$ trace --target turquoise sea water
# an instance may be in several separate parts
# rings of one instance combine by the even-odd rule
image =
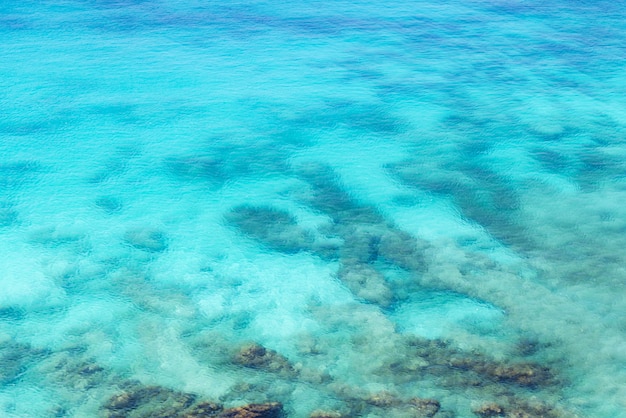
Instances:
[[[0,415],[4,417],[213,416],[190,412],[201,402],[215,402],[225,409],[253,403],[281,402],[286,417],[626,417],[626,6],[623,2],[509,1],[256,1],[9,0],[0,4]]]

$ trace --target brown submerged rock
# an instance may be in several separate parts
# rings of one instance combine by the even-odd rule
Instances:
[[[243,347],[234,355],[233,360],[234,363],[250,368],[263,370],[270,372],[279,373],[283,375],[294,375],[296,373],[293,367],[286,358],[275,351],[264,347],[256,343],[252,343]]]
[[[279,418],[283,416],[283,407],[281,403],[275,402],[269,402],[271,403],[255,404],[250,404],[225,410],[218,415],[218,418]]]
[[[424,252],[426,245],[409,234],[394,227],[388,226],[386,231],[381,236],[380,242],[378,246],[380,256],[407,270],[418,271],[422,271],[425,265]]]
[[[488,378],[497,382],[514,384],[519,386],[528,387],[546,386],[554,383],[554,377],[549,368],[533,363],[512,363],[510,364],[480,359],[462,358],[455,358],[450,361],[450,366],[473,371]]]
[[[542,367],[538,365],[528,363],[526,364],[502,365],[489,368],[487,373],[498,381],[510,382],[522,386],[535,386],[542,385],[548,382],[553,378],[548,368]]]
[[[383,391],[384,392],[379,392],[371,395],[364,399],[368,404],[381,408],[389,408],[400,405],[402,402],[398,397],[389,392]]]
[[[112,411],[121,411],[135,408],[141,400],[141,396],[135,392],[125,392],[112,396],[104,406],[105,409]]]
[[[509,404],[506,409],[506,416],[510,418],[562,418],[569,417],[573,415],[564,411],[561,411],[553,407],[543,403],[535,402],[531,403],[526,401],[514,398],[510,400]]]
[[[422,372],[440,375],[451,375],[451,371],[460,372],[459,377],[464,377],[459,381],[467,381],[469,385],[473,382],[481,383],[477,379],[498,384],[511,384],[528,388],[545,387],[558,384],[558,379],[550,368],[534,362],[524,362],[518,363],[491,359],[484,354],[464,351],[453,347],[448,342],[435,340],[430,341],[416,338],[409,341],[410,350],[423,361],[424,365],[421,369]],[[404,372],[411,372],[407,368],[400,364],[392,365]]]
[[[440,402],[434,399],[413,398],[408,401],[409,406],[417,412],[416,416],[429,418],[434,416],[439,411],[440,407]]]
[[[188,408],[192,406],[195,401],[195,395],[181,392],[174,391],[170,389],[158,386],[136,386],[134,385],[125,391],[112,396],[102,407],[105,417],[110,418],[138,418],[148,417],[152,418],[167,417],[178,417]]]
[[[223,410],[223,406],[212,402],[200,402],[192,407],[181,415],[181,418],[193,418],[214,417],[218,416]]]
[[[477,409],[473,411],[476,415],[482,418],[501,417],[505,416],[505,411],[503,407],[495,403],[488,403],[483,405]]]
[[[508,397],[497,402],[491,402],[484,404],[472,412],[478,416],[487,418],[492,417],[519,418],[563,418],[572,416],[573,415],[556,409],[545,404],[536,402],[532,403],[512,397]]]
[[[132,382],[126,391],[117,394],[111,397],[102,407],[103,416],[107,418],[206,418],[210,417],[221,418],[283,418],[283,405],[277,402],[250,404],[228,409],[224,409],[222,405],[217,403],[206,401],[197,402],[195,395],[176,391],[158,386],[142,386]]]
[[[415,397],[407,400],[399,397],[391,392],[382,391],[365,396],[351,397],[349,395],[346,399],[350,408],[350,413],[344,416],[368,416],[373,413],[376,417],[383,412],[387,416],[411,418],[431,418],[440,412],[440,402],[434,399],[422,398]]]

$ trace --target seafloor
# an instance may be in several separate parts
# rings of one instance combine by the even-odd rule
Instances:
[[[512,1],[268,1],[10,0],[0,6],[0,417],[164,417],[277,418],[626,417],[626,5],[620,2]]]

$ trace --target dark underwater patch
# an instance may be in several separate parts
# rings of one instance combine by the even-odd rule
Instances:
[[[17,162],[0,164],[0,190],[11,191],[21,186],[36,174],[41,171],[41,166],[38,162],[32,161],[21,161]]]
[[[0,228],[4,227],[8,227],[16,225],[19,221],[18,211],[14,209],[9,205],[4,205],[0,204]]]
[[[161,252],[166,250],[168,246],[168,241],[165,233],[157,229],[149,227],[141,227],[139,228],[133,228],[128,230],[124,235],[124,241],[128,244],[135,248],[150,252]]]
[[[110,215],[120,212],[122,210],[123,206],[122,202],[118,199],[114,197],[110,196],[101,196],[95,200],[95,205],[106,213]]]
[[[259,241],[268,247],[274,250],[286,253],[294,253],[311,249],[314,241],[313,235],[298,225],[297,220],[289,213],[272,207],[262,206],[241,205],[234,208],[225,215],[226,220],[231,224],[235,226],[246,235]]]

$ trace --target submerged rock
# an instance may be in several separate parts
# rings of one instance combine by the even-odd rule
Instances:
[[[522,386],[530,386],[528,387],[543,386],[552,383],[553,379],[553,376],[550,370],[546,367],[531,363],[524,363],[526,364],[498,365],[491,365],[486,368],[486,373],[490,376],[498,381],[512,383]]]
[[[29,345],[15,342],[10,340],[6,340],[0,339],[0,385],[8,385],[17,379],[29,368],[49,355],[48,351],[33,348]]]
[[[381,235],[380,242],[378,245],[380,256],[388,260],[405,269],[415,271],[420,271],[424,269],[425,265],[424,255],[425,245],[409,234],[388,226],[386,233]]]
[[[355,215],[354,211],[359,208],[352,200],[349,195],[342,190],[337,183],[337,177],[334,171],[329,166],[319,163],[309,163],[296,168],[297,175],[308,183],[312,187],[305,197],[310,204],[317,209],[330,215],[333,219],[339,223],[345,219],[355,219]]]
[[[384,224],[360,224],[354,221],[350,223],[343,223],[336,226],[336,233],[343,239],[344,244],[340,251],[340,256],[342,260],[352,263],[362,263],[364,264],[376,262],[380,256],[379,251],[381,236],[385,233],[386,229]]]
[[[422,161],[414,160],[409,160],[388,166],[391,173],[403,183],[414,188],[435,194],[450,197],[455,203],[464,217],[482,226],[496,238],[510,245],[517,245],[524,244],[528,239],[526,229],[519,223],[520,199],[519,192],[511,185],[507,178],[500,174],[470,160],[461,158],[457,161],[452,161],[439,165],[425,167]]]
[[[412,398],[407,401],[387,391],[383,391],[368,396],[363,399],[365,404],[357,402],[352,402],[352,411],[361,414],[367,415],[368,411],[374,407],[374,409],[384,409],[386,414],[390,416],[417,418],[430,418],[436,415],[440,409],[440,402],[434,399]]]
[[[559,410],[546,404],[534,401],[530,402],[515,398],[509,398],[506,407],[506,417],[515,418],[564,418],[573,416],[574,414]]]
[[[527,363],[509,364],[481,359],[475,359],[467,358],[454,358],[450,360],[450,366],[457,368],[470,370],[489,378],[497,382],[514,384],[519,386],[530,387],[545,386],[554,383],[554,377],[549,368],[533,363]]]
[[[488,402],[473,410],[474,415],[485,418],[494,417],[517,418],[561,418],[575,416],[574,414],[561,411],[542,403],[534,402],[533,403],[513,397],[508,396],[493,402]]]
[[[288,360],[283,356],[273,350],[268,349],[256,343],[252,343],[243,347],[234,355],[233,360],[234,363],[250,368],[262,370],[288,376],[296,374],[295,370]]]
[[[384,219],[382,215],[371,207],[356,203],[349,194],[344,191],[340,185],[337,176],[331,168],[322,164],[311,164],[300,167],[296,170],[299,176],[312,187],[306,198],[309,204],[327,214],[334,222],[333,234],[338,236],[343,240],[344,244],[339,252],[340,258],[349,262],[366,263],[371,263],[381,259],[389,263],[395,264],[402,268],[415,271],[423,271],[425,264],[423,254],[425,245],[407,233],[398,229]]]
[[[540,343],[536,340],[528,338],[524,338],[519,341],[516,345],[516,350],[518,354],[525,357],[534,355],[542,348]]]
[[[482,418],[499,417],[505,417],[505,411],[503,407],[495,403],[489,403],[481,406],[473,411],[476,415]]]
[[[65,355],[61,358],[57,358],[54,364],[54,370],[41,369],[42,372],[55,379],[59,384],[77,391],[83,392],[103,384],[109,377],[109,373],[102,367],[91,359],[83,359],[71,356],[74,353],[64,353]],[[47,367],[52,368],[52,364]]]
[[[434,416],[439,411],[440,407],[440,402],[434,399],[413,398],[408,401],[408,405],[415,411],[417,417],[422,417],[429,418]]]
[[[105,409],[112,411],[122,411],[136,408],[143,401],[141,392],[124,392],[119,394],[112,396],[104,406]]]
[[[413,338],[409,341],[410,349],[424,361],[424,366],[419,370],[445,377],[454,377],[454,372],[468,373],[465,379],[458,380],[455,384],[461,384],[463,380],[472,385],[481,385],[480,378],[498,384],[510,384],[530,388],[551,386],[558,383],[558,379],[550,368],[537,363],[528,362],[520,363],[493,360],[478,352],[465,352],[453,347],[444,341]],[[403,369],[403,364],[393,364],[395,368]],[[404,368],[406,373],[412,371]]]
[[[251,237],[258,240],[271,249],[287,253],[294,253],[305,250],[311,249],[314,241],[312,234],[299,226],[295,218],[287,212],[270,207],[254,206],[243,205],[234,208],[225,216],[227,221],[239,228],[242,232]]]
[[[369,302],[377,304],[383,307],[388,307],[393,302],[393,293],[389,288],[383,275],[372,267],[366,264],[352,264],[350,265],[345,265],[338,271],[338,276],[345,285],[358,297],[364,299]]]
[[[402,402],[398,397],[393,394],[389,392],[384,391],[382,392],[374,393],[365,398],[365,402],[373,406],[381,408],[388,408],[400,405]]]
[[[283,415],[283,407],[281,403],[275,402],[269,402],[271,403],[254,404],[250,404],[225,410],[218,415],[219,418],[281,418]]]
[[[187,393],[179,392],[159,386],[137,386],[112,396],[103,406],[104,415],[108,418],[136,418],[177,417],[183,415],[189,407],[193,405],[196,399],[195,395]]]
[[[382,220],[372,223],[359,223],[352,220],[336,226],[336,233],[343,239],[344,245],[340,251],[341,258],[359,263],[372,263],[378,261],[394,264],[406,270],[417,271],[423,270],[425,265],[424,256],[425,245],[409,234],[398,229]]]
[[[190,418],[215,417],[219,415],[223,410],[223,406],[219,404],[211,402],[200,402],[189,409],[179,416],[182,418]]]

